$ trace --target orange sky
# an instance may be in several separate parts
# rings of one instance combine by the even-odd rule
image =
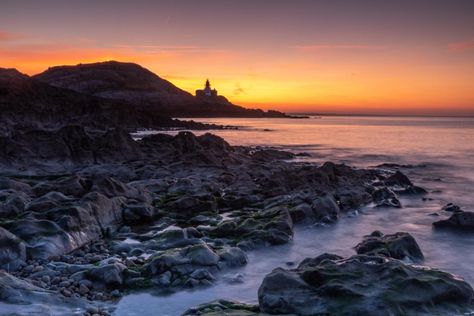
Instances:
[[[216,89],[235,103],[251,107],[271,108],[287,111],[412,114],[474,114],[474,6],[472,1],[441,1],[427,9],[425,5],[428,1],[400,1],[396,8],[387,3],[378,7],[374,1],[364,0],[351,8],[348,1],[294,1],[290,7],[288,2],[276,0],[270,6],[245,0],[227,5],[211,0],[200,2],[200,7],[190,1],[182,1],[179,5],[171,1],[143,1],[132,7],[125,1],[85,5],[86,0],[67,6],[58,1],[42,1],[37,5],[27,1],[6,2],[0,11],[0,67],[15,67],[25,73],[34,74],[54,65],[111,60],[137,62],[180,87],[191,92],[201,87],[207,77]]]

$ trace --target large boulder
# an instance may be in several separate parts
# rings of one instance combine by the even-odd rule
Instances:
[[[404,174],[401,172],[397,170],[394,174],[390,176],[385,180],[385,184],[389,186],[397,186],[404,187],[413,185],[413,184],[409,178]]]
[[[383,256],[401,260],[407,260],[413,262],[418,262],[424,259],[422,252],[416,241],[409,233],[403,232],[398,232],[394,234],[390,234],[384,235],[379,232],[375,232],[370,235],[364,237],[363,241],[355,246],[355,248],[358,254],[375,255]]]
[[[158,254],[151,258],[143,268],[143,275],[151,278],[152,282],[164,286],[182,286],[193,287],[199,285],[209,285],[215,277],[211,273],[218,270],[218,265],[220,258],[217,253],[205,244],[196,244],[198,245],[189,246],[182,248],[175,248]]]
[[[114,232],[123,225],[124,221],[123,216],[123,210],[126,198],[122,197],[115,197],[109,198],[102,194],[97,192],[90,192],[81,199],[81,205],[89,210],[91,214],[95,219],[103,235],[108,235]]]
[[[191,263],[198,265],[209,266],[216,265],[219,261],[219,256],[205,244],[201,244],[193,246],[186,249],[185,256],[190,259]]]
[[[441,271],[408,265],[398,260],[376,256],[357,255],[346,259],[334,258],[327,255],[321,260],[315,260],[314,264],[304,264],[293,270],[276,269],[265,277],[258,291],[260,311],[271,314],[324,315],[413,315],[424,314],[428,315],[439,314],[447,315],[459,314],[468,311],[472,308],[474,292],[469,284],[447,273]]]
[[[28,259],[33,259],[46,258],[71,252],[79,246],[76,242],[67,232],[54,222],[49,220],[37,220],[39,219],[26,218],[5,224],[6,228],[11,232],[26,242],[27,256]]]
[[[124,274],[126,270],[126,266],[120,263],[110,263],[101,266],[92,268],[86,272],[86,277],[94,282],[94,287],[99,288],[105,287],[110,288],[114,288],[119,287],[123,284],[124,280]]]

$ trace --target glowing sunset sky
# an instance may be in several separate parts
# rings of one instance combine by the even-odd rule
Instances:
[[[235,103],[247,106],[293,111],[376,113],[474,114],[474,0],[396,0],[326,0],[284,0],[227,0],[122,1],[118,0],[50,1],[0,0],[0,67],[14,67],[25,73],[34,74],[54,65],[113,60],[137,62],[189,92],[202,87],[205,79],[210,78],[215,88]]]

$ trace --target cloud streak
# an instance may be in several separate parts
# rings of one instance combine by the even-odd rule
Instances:
[[[0,42],[16,40],[17,39],[22,38],[22,36],[18,34],[13,33],[0,30]]]
[[[299,51],[308,52],[324,50],[377,50],[386,49],[386,46],[380,45],[375,45],[355,44],[312,44],[308,45],[298,45],[293,47]]]
[[[474,38],[471,38],[471,39],[463,41],[457,42],[452,43],[448,45],[448,49],[453,52],[463,52],[467,51],[474,50]]]
[[[235,86],[234,92],[233,90],[234,95],[238,96],[239,95],[245,93],[245,89],[240,86],[240,83],[236,83]]]

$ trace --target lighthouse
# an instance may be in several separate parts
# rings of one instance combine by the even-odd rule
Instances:
[[[196,96],[199,97],[217,97],[217,90],[215,89],[211,89],[211,85],[209,79],[207,79],[205,83],[205,85],[204,89],[200,90],[196,90]]]

